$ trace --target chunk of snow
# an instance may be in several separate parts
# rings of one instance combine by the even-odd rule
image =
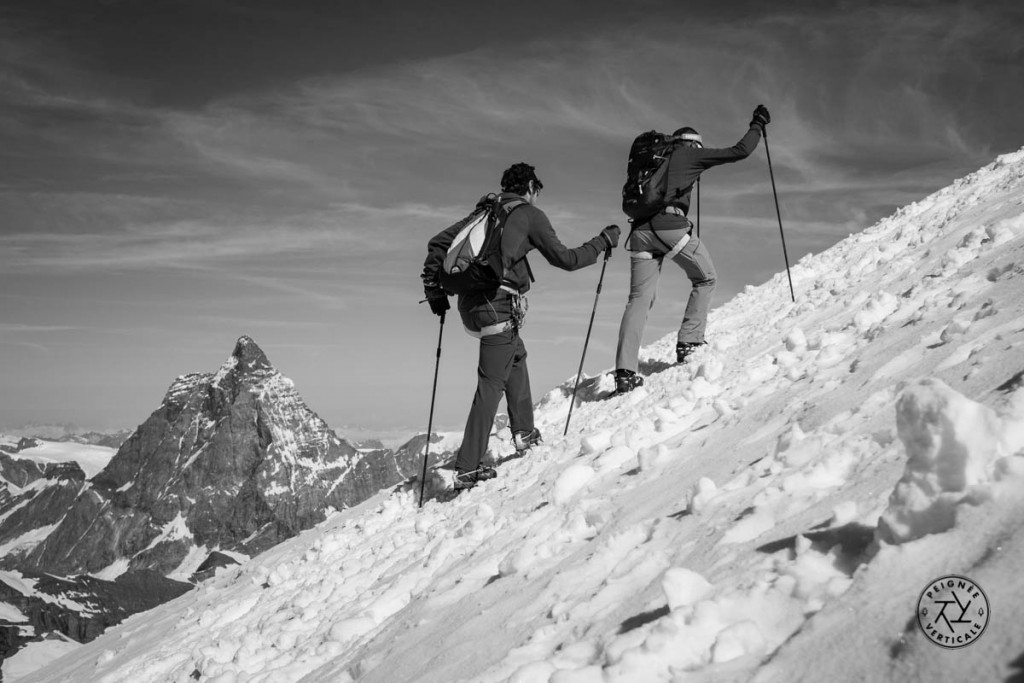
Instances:
[[[710,593],[713,588],[712,584],[700,574],[691,570],[681,567],[672,567],[665,572],[662,579],[662,589],[665,595],[670,610],[691,605],[702,599]]]
[[[880,538],[890,543],[901,543],[950,529],[955,523],[957,506],[987,497],[987,489],[996,474],[995,462],[1007,454],[1001,441],[1002,423],[992,410],[961,395],[940,380],[928,379],[905,391],[897,402],[897,430],[908,457],[905,472],[890,497],[889,507],[882,516],[878,529]]]
[[[788,352],[799,352],[804,350],[808,347],[808,342],[803,330],[798,327],[794,327],[784,338],[784,343]]]
[[[558,477],[552,490],[553,502],[557,505],[562,505],[569,501],[573,496],[587,486],[596,473],[592,468],[586,465],[575,464],[564,469]]]
[[[700,514],[707,506],[708,502],[718,495],[718,490],[713,480],[702,476],[694,486],[688,506],[688,510],[694,514]]]
[[[727,662],[751,654],[761,654],[765,648],[765,641],[756,623],[748,620],[735,623],[722,630],[717,637],[712,652],[712,661],[716,663]]]

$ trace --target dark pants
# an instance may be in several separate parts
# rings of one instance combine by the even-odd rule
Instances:
[[[479,344],[478,383],[464,433],[464,437],[456,461],[456,469],[461,472],[476,470],[487,448],[490,433],[502,395],[506,397],[511,431],[531,431],[534,427],[533,405],[526,359],[528,355],[524,344],[516,329],[503,332],[482,337]],[[507,320],[507,295],[500,291],[497,297],[469,306],[460,305],[460,313],[467,328],[474,331]]]

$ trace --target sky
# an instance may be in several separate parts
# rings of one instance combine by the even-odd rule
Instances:
[[[1020,681],[1024,672],[1024,524],[1024,267],[1024,148],[793,267],[806,299],[792,304],[781,275],[714,310],[711,321],[731,328],[681,366],[673,363],[674,339],[670,332],[642,349],[643,367],[652,372],[644,387],[614,398],[609,375],[587,382],[567,437],[561,435],[570,385],[538,404],[538,424],[553,436],[521,458],[498,462],[498,476],[450,499],[419,502],[417,481],[389,488],[239,565],[226,567],[184,595],[112,627],[89,644],[34,642],[3,662],[4,677],[24,683],[174,681],[270,683],[583,683],[863,681]],[[30,576],[0,571],[0,581],[16,592],[39,595]],[[507,428],[492,443],[494,457],[512,454]],[[9,623],[29,621],[15,605],[0,605]],[[450,484],[452,471],[440,468],[431,481]]]
[[[577,246],[611,223],[626,224],[618,206],[629,144],[640,131],[694,125],[711,147],[738,142],[759,102],[773,112],[768,140],[790,265],[1024,143],[1018,116],[1024,107],[1023,11],[1015,2],[797,2],[784,5],[748,2],[449,2],[439,6],[400,2],[46,1],[3,3],[0,21],[0,427],[60,422],[101,429],[135,427],[156,408],[176,375],[218,369],[240,335],[250,335],[331,427],[353,436],[423,431],[427,425],[440,326],[421,301],[420,273],[427,239],[466,214],[479,196],[496,189],[503,169],[521,160],[535,165],[545,187],[539,203],[568,247]],[[764,145],[747,160],[706,173],[701,189],[701,233],[720,274],[715,306],[786,268]],[[576,374],[601,267],[563,273],[536,258],[525,337],[535,397]],[[460,429],[475,385],[476,345],[451,315],[443,331],[434,428]],[[628,285],[628,256],[620,248],[608,264],[585,362],[588,375],[610,369]],[[668,268],[647,327],[647,342],[677,328],[689,286],[680,272]]]

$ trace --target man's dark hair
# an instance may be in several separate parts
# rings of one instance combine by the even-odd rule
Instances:
[[[523,162],[514,164],[503,172],[501,183],[501,190],[504,192],[509,192],[521,195],[525,195],[529,190],[529,181],[533,181],[535,190],[543,189],[543,184],[537,176],[535,172],[535,167]]]

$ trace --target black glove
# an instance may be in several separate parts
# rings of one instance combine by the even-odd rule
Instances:
[[[766,125],[771,121],[771,117],[769,111],[763,104],[759,104],[754,110],[752,119],[750,125],[751,127],[758,126],[763,132]]]
[[[607,243],[607,248],[611,249],[617,246],[620,234],[620,230],[619,226],[612,224],[603,229],[600,235]]]
[[[442,316],[446,311],[450,309],[450,304],[448,300],[448,296],[440,286],[425,285],[424,289],[427,302],[431,310],[435,315]]]

